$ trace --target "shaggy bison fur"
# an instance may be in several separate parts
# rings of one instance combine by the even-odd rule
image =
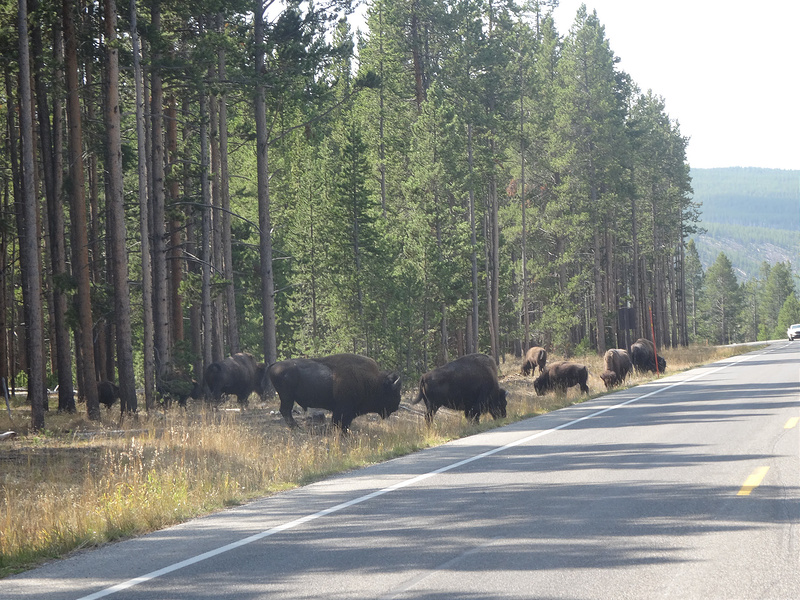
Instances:
[[[499,387],[496,364],[491,357],[481,354],[471,354],[459,358],[443,366],[425,373],[420,380],[418,395],[412,403],[417,404],[424,399],[426,407],[426,422],[430,424],[438,408],[443,407],[463,411],[467,419],[477,423],[482,413],[490,413],[494,419],[506,417],[506,390]]]
[[[540,374],[544,371],[546,365],[547,353],[545,349],[541,347],[531,347],[526,353],[521,371],[523,375],[535,374],[537,366]]]
[[[99,403],[105,405],[109,410],[115,402],[120,398],[120,391],[118,386],[109,381],[104,380],[97,383],[97,387]]]
[[[534,381],[534,388],[538,396],[551,390],[564,391],[571,386],[580,385],[581,392],[589,394],[589,390],[587,385],[588,375],[588,369],[586,366],[571,362],[562,361],[553,363],[547,366],[546,370]]]
[[[635,369],[639,372],[647,371],[656,372],[656,352],[653,343],[649,340],[641,338],[631,345],[630,352],[630,359]],[[662,373],[665,372],[667,364],[663,357],[657,356],[658,372]]]
[[[372,358],[353,354],[337,354],[314,359],[298,358],[277,362],[268,368],[268,377],[280,397],[280,412],[289,427],[298,427],[291,412],[295,403],[305,409],[312,407],[332,411],[332,422],[346,431],[355,417],[369,413],[377,413],[384,419],[399,408],[401,397],[401,376],[395,372],[383,371]]]
[[[604,355],[604,360],[605,370],[600,376],[604,383],[607,389],[624,382],[632,369],[632,363],[629,355],[627,351],[622,349],[609,349]]]
[[[236,396],[239,404],[245,408],[248,404],[248,398],[255,390],[260,395],[264,394],[263,377],[266,366],[262,363],[256,363],[255,359],[248,353],[238,353],[221,361],[215,362],[207,367],[204,376],[204,383],[208,393],[206,397],[216,404],[220,403],[223,394]]]

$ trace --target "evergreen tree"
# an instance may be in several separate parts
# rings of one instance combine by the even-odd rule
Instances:
[[[739,315],[743,306],[740,289],[730,261],[724,253],[720,253],[715,261],[706,272],[704,280],[704,313],[703,332],[713,341],[718,344],[726,344],[737,341],[739,332]]]
[[[793,324],[800,322],[800,303],[794,291],[787,298],[780,310],[779,314],[777,327],[780,329],[780,337],[786,336],[786,330]]]

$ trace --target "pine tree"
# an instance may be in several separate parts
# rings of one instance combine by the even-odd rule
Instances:
[[[720,253],[715,261],[706,272],[704,279],[704,321],[703,325],[704,333],[717,344],[727,344],[736,340],[738,335],[739,321],[739,315],[743,306],[740,289],[730,261],[724,253]]]

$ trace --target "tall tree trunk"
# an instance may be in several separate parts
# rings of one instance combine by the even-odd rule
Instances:
[[[528,293],[527,250],[527,210],[525,160],[525,149],[524,126],[525,122],[524,103],[522,67],[520,67],[521,92],[520,97],[520,149],[521,165],[520,188],[521,212],[521,223],[522,227],[521,238],[522,286],[522,312],[524,336],[521,348],[523,357],[530,346],[530,317]]]
[[[109,242],[111,246],[117,350],[117,361],[121,407],[122,412],[136,412],[138,408],[136,393],[133,360],[130,291],[128,281],[128,263],[126,247],[126,231],[124,201],[121,134],[121,118],[119,100],[119,72],[116,28],[117,12],[115,0],[104,0],[104,16],[106,47],[106,99],[105,103],[107,146],[107,165],[109,197],[107,201],[109,209]]]
[[[227,283],[225,290],[226,297],[227,327],[228,346],[230,354],[240,353],[240,343],[238,329],[238,322],[235,295],[232,249],[230,185],[229,178],[227,103],[227,98],[224,91],[227,83],[226,58],[224,47],[220,47],[218,54],[218,75],[221,92],[219,96],[219,140],[220,162],[220,187],[222,212],[221,217],[222,232],[223,276]],[[221,33],[224,29],[223,15],[217,14],[217,28]]]
[[[680,315],[682,336],[681,337],[681,345],[685,346],[689,345],[688,332],[687,299],[686,292],[685,263],[685,254],[683,224],[683,215],[681,210],[679,230],[679,239],[680,249],[679,260],[680,276],[679,280],[680,292],[680,305],[679,309]],[[756,323],[754,334],[755,334],[754,340],[757,339],[758,332],[758,328]]]
[[[469,202],[469,212],[471,243],[472,281],[472,335],[468,342],[468,353],[474,353],[478,352],[479,343],[478,284],[477,249],[476,220],[475,210],[473,162],[472,125],[470,122],[467,127],[468,151],[469,182],[468,186]]]
[[[97,152],[88,150],[87,155],[88,166],[89,216],[89,253],[90,279],[92,286],[99,286],[104,280],[104,260],[101,244],[101,225],[99,195],[99,183],[97,157]],[[105,335],[107,319],[107,315],[102,312],[94,313],[95,322],[93,336],[94,350],[96,359],[95,366],[95,377],[96,381],[105,380],[113,380],[113,370],[107,373],[105,357],[109,356],[105,345],[106,339]],[[84,66],[84,77],[85,81],[82,87],[86,117],[88,123],[92,124],[98,121],[95,109],[96,100],[94,91],[95,85],[93,64],[89,60]]]
[[[168,283],[166,261],[165,202],[165,171],[163,127],[163,87],[159,64],[161,58],[160,53],[155,51],[152,58],[154,66],[151,75],[151,127],[152,159],[149,163],[152,167],[151,177],[153,194],[151,199],[152,219],[152,253],[154,340],[155,352],[155,367],[156,383],[163,376],[164,370],[170,363],[170,340],[168,302]],[[154,35],[160,35],[161,17],[161,0],[154,0],[152,7],[152,26]]]
[[[490,211],[489,220],[491,228],[489,238],[491,242],[490,259],[490,270],[491,284],[489,289],[490,295],[489,302],[492,337],[491,343],[493,359],[499,364],[500,353],[499,300],[499,203],[497,188],[496,173],[493,171],[490,177],[489,186],[489,205]]]
[[[180,293],[182,274],[183,261],[181,241],[182,221],[178,216],[180,212],[177,207],[180,193],[180,186],[178,165],[181,159],[178,149],[178,126],[177,103],[174,93],[169,98],[166,118],[167,128],[167,141],[168,163],[167,177],[169,201],[173,206],[169,223],[169,287],[170,329],[173,333],[173,341],[184,341],[183,312],[183,302]]]
[[[269,180],[269,162],[268,158],[269,144],[266,111],[265,84],[260,80],[257,84],[255,103],[255,114],[257,133],[257,171],[260,237],[261,285],[263,324],[263,331],[265,362],[270,364],[277,361],[277,349],[274,278],[273,274]],[[264,33],[264,0],[257,0],[255,19],[256,63],[256,76],[260,78],[265,65],[265,52],[263,47]]]
[[[216,97],[213,93],[208,93],[207,98],[209,109],[210,148],[211,162],[211,238],[212,260],[213,270],[222,274],[223,264],[221,218],[220,164],[219,155],[219,134],[218,105]],[[212,356],[215,361],[221,361],[224,357],[223,328],[223,299],[220,293],[215,293],[212,298]],[[208,80],[212,81],[213,71],[209,67]]]
[[[202,318],[201,301],[194,295],[189,310],[191,345],[192,353],[195,358],[193,368],[195,379],[199,382],[203,381],[204,358],[202,336]],[[197,277],[201,279],[201,268],[197,259],[197,212],[192,206],[187,217],[186,246],[186,253],[190,258],[188,265],[188,270]],[[193,176],[191,139],[190,135],[191,127],[184,127],[182,131],[183,157],[183,188],[184,196],[189,197],[193,195],[196,188],[195,180]],[[184,123],[189,123],[189,106],[190,102],[188,98],[183,98],[181,112]]]
[[[88,252],[87,219],[85,200],[85,182],[82,155],[82,124],[79,94],[77,42],[72,11],[75,3],[66,0],[62,2],[64,29],[68,127],[69,137],[68,141],[70,169],[70,180],[69,193],[71,209],[73,276],[77,283],[76,301],[78,313],[78,328],[77,333],[80,350],[83,388],[82,393],[86,399],[88,417],[92,420],[101,420],[97,390],[95,383],[95,360],[93,342],[93,321],[92,317],[90,271]]]
[[[140,41],[137,24],[136,0],[130,0],[130,18],[136,101],[136,128],[138,163],[138,195],[139,201],[142,275],[143,327],[143,364],[145,405],[148,412],[155,408],[154,324],[153,319],[151,254],[150,249],[150,233],[148,213],[149,204],[148,199],[149,180],[147,166],[147,138],[145,122],[145,109],[144,80],[140,60]]]
[[[49,240],[53,279],[52,308],[52,326],[55,345],[55,360],[52,365],[56,371],[58,387],[58,412],[76,412],[73,385],[70,336],[66,321],[67,307],[67,299],[62,283],[67,275],[64,220],[63,207],[60,201],[61,193],[60,161],[56,160],[54,149],[62,146],[54,146],[48,101],[47,88],[41,69],[44,64],[43,47],[40,27],[36,26],[33,31],[33,39],[34,62],[36,66],[35,79],[39,121],[40,141],[44,175],[47,206]],[[60,115],[56,114],[53,122],[60,128]],[[39,1],[30,4],[35,12]],[[62,139],[59,131],[58,140]],[[60,108],[60,102],[56,105]]]
[[[19,0],[18,7],[19,63],[20,77],[20,128],[22,144],[22,160],[20,228],[20,257],[28,341],[28,361],[29,367],[28,390],[28,401],[31,406],[31,427],[35,432],[44,428],[44,409],[46,401],[45,368],[43,338],[44,328],[41,293],[41,274],[40,253],[36,223],[38,210],[35,185],[34,138],[32,108],[31,73],[27,19],[27,0]]]
[[[209,138],[207,121],[208,117],[208,95],[200,89],[200,147],[202,212],[200,244],[202,253],[201,262],[202,273],[201,296],[201,310],[203,329],[203,373],[213,361],[213,335],[211,285],[211,237],[212,233],[211,214],[212,208],[209,175]]]

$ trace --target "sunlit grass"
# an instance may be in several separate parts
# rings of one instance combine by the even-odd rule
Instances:
[[[357,418],[348,436],[326,427],[309,425],[299,430],[289,430],[269,404],[247,412],[208,410],[196,404],[187,412],[178,410],[130,419],[120,427],[118,413],[104,411],[102,424],[92,423],[82,416],[47,413],[47,432],[28,435],[29,412],[23,408],[0,413],[0,431],[20,431],[18,438],[0,443],[0,577],[26,568],[74,550],[151,531],[254,498],[318,480],[330,475],[406,454],[496,426],[487,416],[477,425],[469,424],[461,413],[441,409],[430,428],[425,427],[422,406],[409,406],[412,393],[407,393],[400,411],[386,421],[370,415]],[[520,361],[507,356],[500,369],[503,386],[509,391],[508,422],[544,413],[587,399],[574,388],[563,394],[535,395],[532,378],[519,375]],[[751,349],[694,348],[664,351],[669,374]],[[589,365],[592,397],[606,392],[597,375],[602,371],[602,358],[593,355],[571,359]],[[635,375],[628,385],[646,382],[653,378]]]

